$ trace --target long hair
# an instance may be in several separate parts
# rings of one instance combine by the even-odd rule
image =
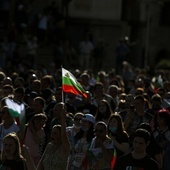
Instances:
[[[89,123],[91,124],[87,132],[87,134],[86,139],[89,144],[92,140],[94,136],[94,124],[90,122]],[[74,138],[75,142],[76,144],[78,140],[82,138],[85,132],[81,129],[80,130],[77,134],[76,134]]]
[[[155,113],[153,120],[153,126],[155,130],[158,126],[159,126],[157,120],[157,118],[158,116],[164,119],[166,123],[166,124],[170,130],[170,114],[169,110],[165,109],[160,109],[159,111]]]
[[[112,114],[109,119],[108,122],[107,130],[109,133],[109,125],[113,118],[114,120],[114,117],[117,121],[118,122],[117,131],[118,137],[120,134],[120,136],[124,133],[126,133],[124,126],[123,121],[121,117],[117,112],[116,114]]]
[[[41,139],[38,137],[36,128],[35,121],[36,120],[40,121],[43,120],[47,121],[47,116],[43,113],[38,113],[40,114],[35,114],[31,120],[30,120],[28,124],[26,124],[27,128],[28,126],[32,134],[34,139],[36,142],[36,143],[40,143],[42,139]]]
[[[7,139],[12,139],[14,141],[16,148],[14,155],[13,155],[15,160],[19,162],[20,161],[24,159],[22,155],[21,154],[21,148],[19,139],[17,135],[15,134],[17,133],[10,133],[6,135],[3,139],[3,143],[4,145],[4,141]],[[1,155],[2,159],[2,162],[5,162],[6,159],[5,154],[4,148],[3,146]]]
[[[104,115],[99,111],[99,107],[101,106],[98,106],[95,118],[97,122],[98,121],[102,121],[102,119],[109,119],[110,115],[112,114],[112,110],[109,103],[104,99],[102,100],[101,101],[99,105],[102,103],[104,103],[106,106],[106,111]]]

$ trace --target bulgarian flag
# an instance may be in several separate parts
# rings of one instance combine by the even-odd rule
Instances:
[[[24,104],[19,104],[15,102],[11,99],[10,98],[6,98],[5,101],[10,113],[15,119],[17,123],[20,128],[21,131],[22,129],[25,125],[25,108]]]
[[[114,148],[114,151],[113,156],[111,162],[111,170],[113,170],[116,162],[117,154],[116,148]]]
[[[63,92],[67,92],[77,95],[81,95],[85,97],[86,99],[87,97],[87,96],[86,92],[81,85],[77,80],[73,74],[67,70],[63,68],[62,69],[62,88]]]

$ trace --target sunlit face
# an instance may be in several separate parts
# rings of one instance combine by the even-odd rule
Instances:
[[[148,144],[148,143],[145,142],[144,138],[140,137],[135,137],[133,141],[133,146],[134,152],[141,153],[145,152],[146,148]]]
[[[51,137],[51,141],[54,145],[55,144],[61,143],[61,133],[59,129],[55,127],[53,128],[52,129],[51,134],[50,139]]]
[[[6,138],[3,143],[3,149],[6,156],[14,156],[14,155],[16,151],[16,144],[14,140],[10,138]]]

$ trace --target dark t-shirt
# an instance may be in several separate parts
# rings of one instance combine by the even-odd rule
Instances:
[[[9,170],[7,169],[14,170],[26,170],[26,164],[25,160],[17,161],[13,159],[14,160],[9,160],[7,158],[3,164],[4,169],[5,169]],[[0,165],[2,165],[2,162],[0,162]]]
[[[151,158],[147,155],[143,158],[141,159],[135,159],[132,157],[132,153],[131,153],[124,155],[117,159],[114,170],[159,170],[158,164]]]

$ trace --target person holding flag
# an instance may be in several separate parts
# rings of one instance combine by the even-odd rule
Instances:
[[[66,107],[64,103],[62,103],[62,108],[60,112],[61,121],[61,125],[54,125],[52,128],[50,137],[51,141],[47,144],[46,150],[45,150],[43,155],[37,167],[37,170],[67,170],[68,168],[68,160],[70,152],[70,145],[66,132]]]

